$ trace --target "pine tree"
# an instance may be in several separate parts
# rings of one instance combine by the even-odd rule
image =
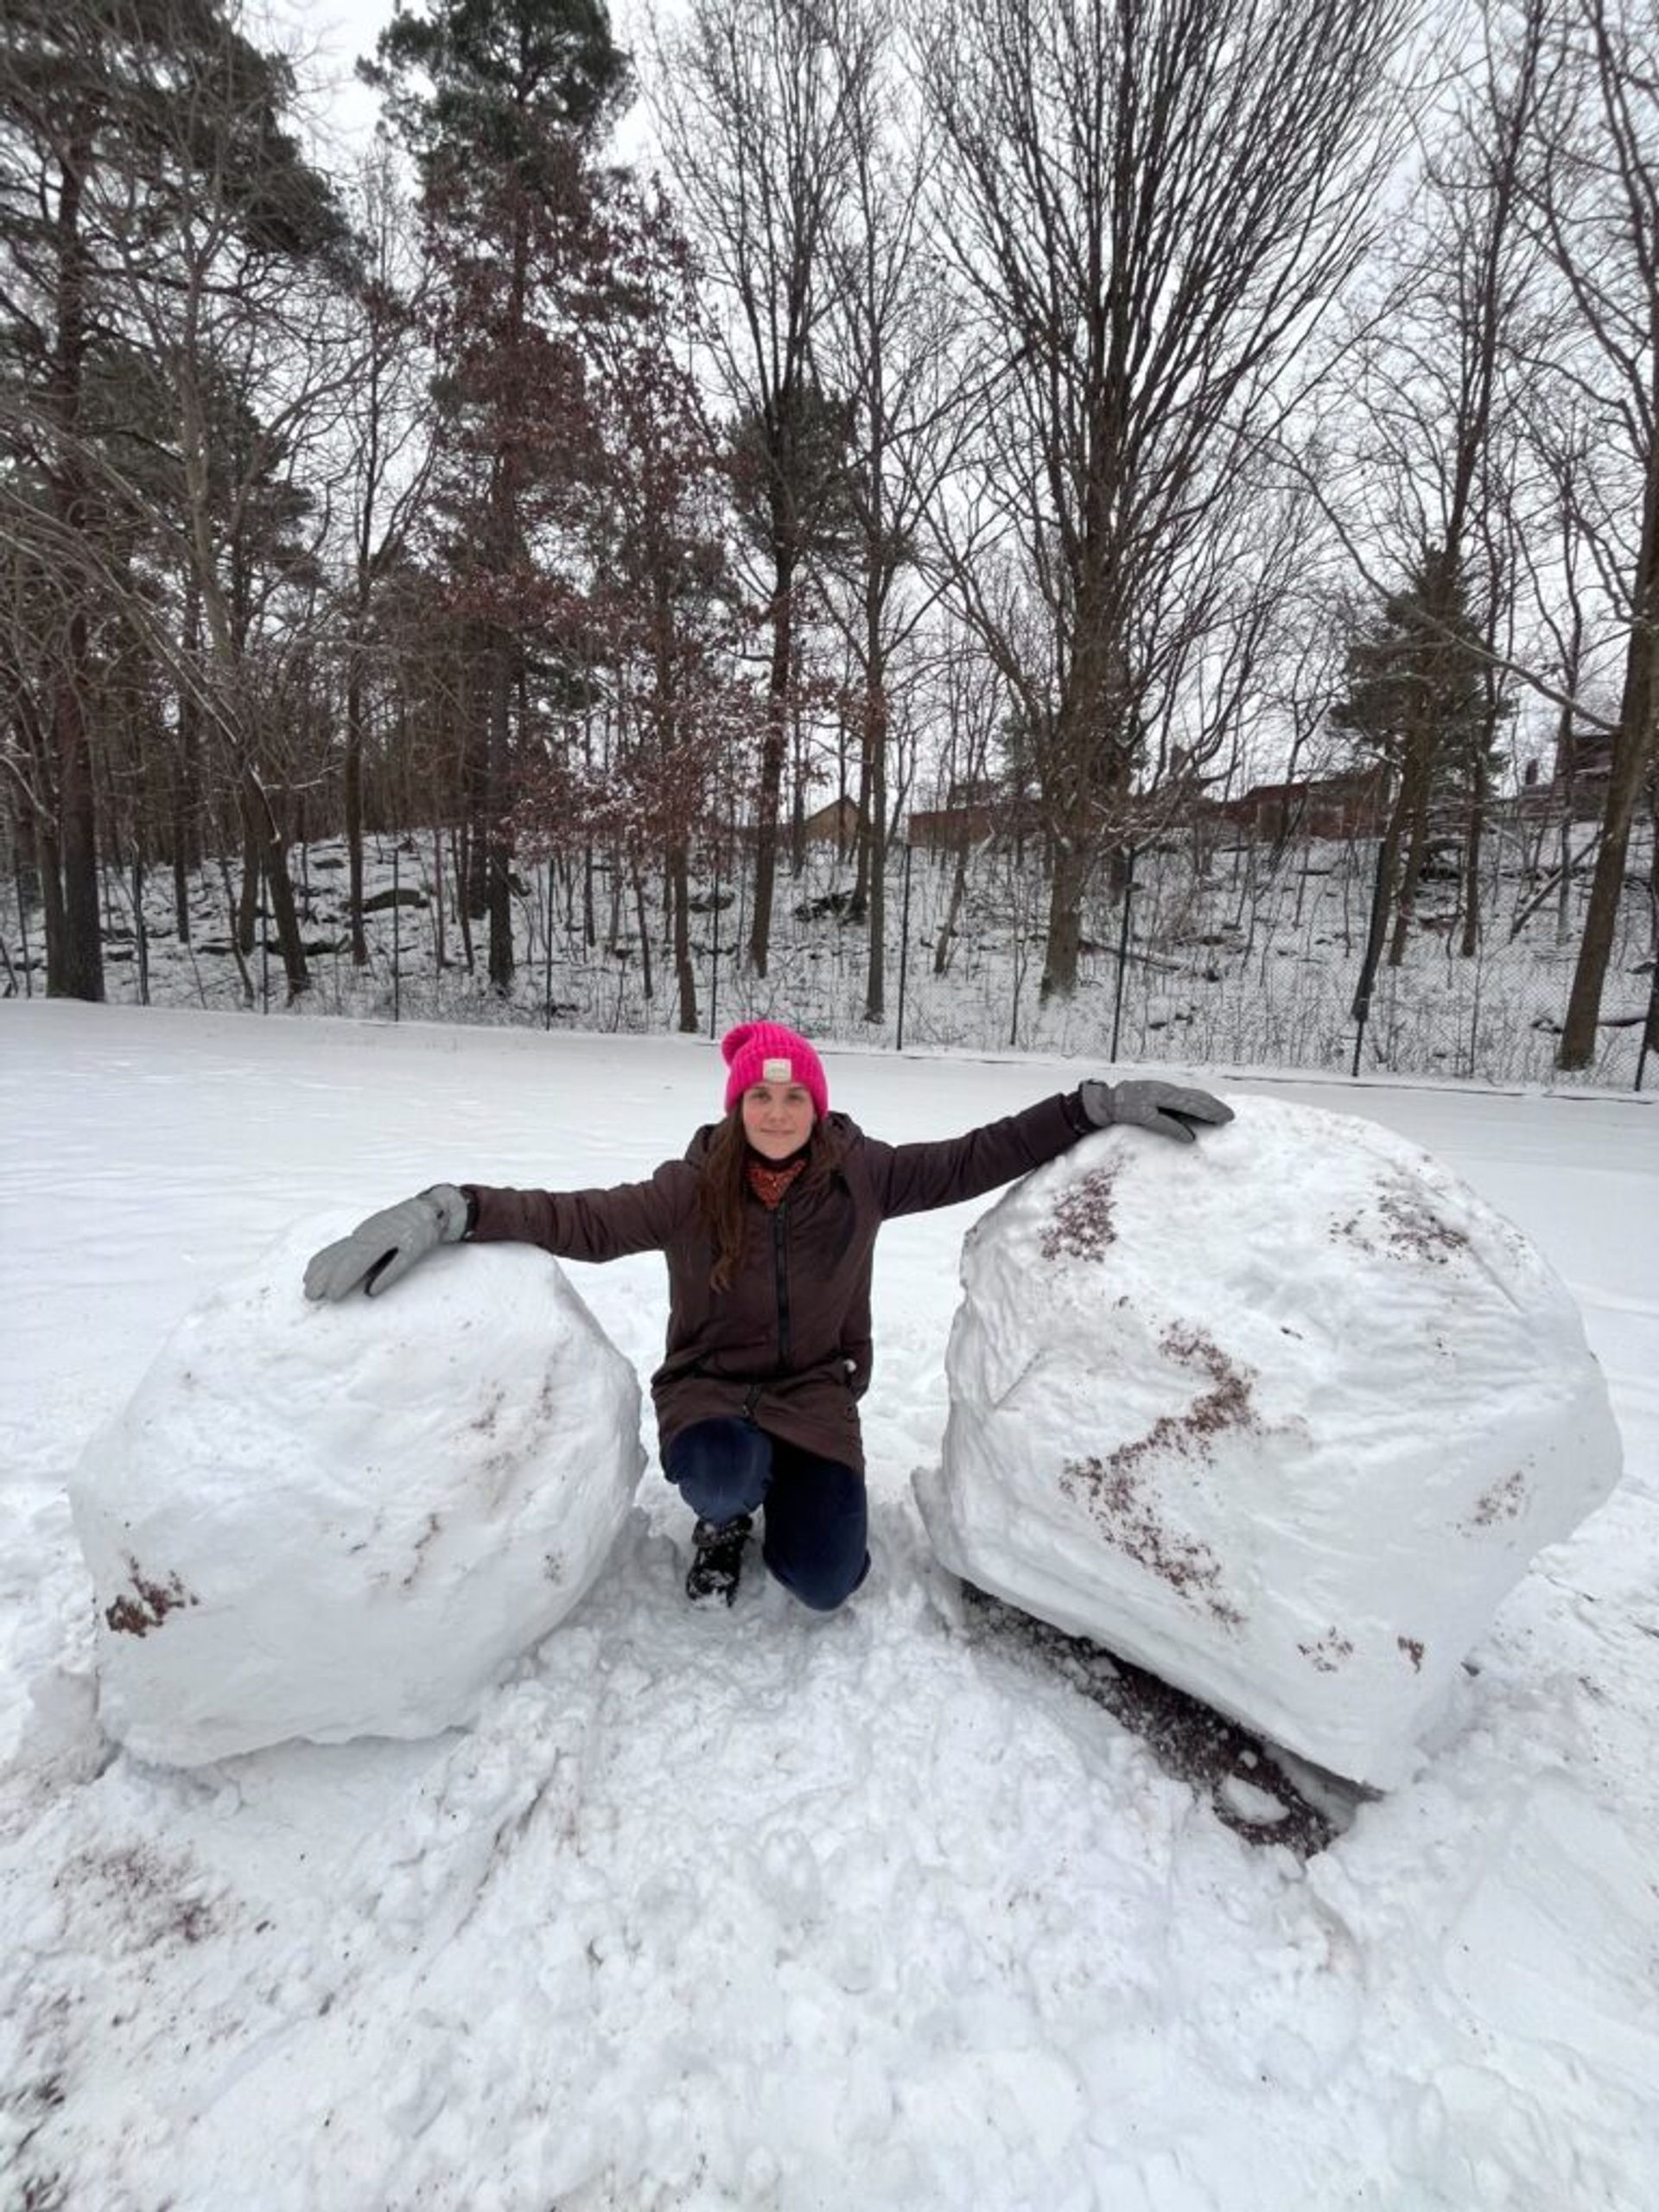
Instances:
[[[548,567],[548,541],[569,524],[571,496],[595,468],[592,421],[573,324],[601,308],[593,147],[629,86],[629,72],[599,0],[430,0],[425,15],[399,14],[381,36],[366,79],[386,93],[390,122],[420,164],[422,215],[437,280],[436,344],[445,443],[438,484],[456,607],[468,624],[481,715],[474,715],[465,771],[473,853],[470,911],[488,915],[490,983],[505,995],[514,977],[510,874],[514,737],[526,690],[526,643],[556,619],[559,588]]]

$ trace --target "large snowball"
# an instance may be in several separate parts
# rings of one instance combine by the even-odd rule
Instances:
[[[467,1720],[492,1680],[569,1613],[597,1575],[623,1521],[643,1465],[637,1380],[552,1261],[528,1249],[492,1246],[437,1252],[381,1298],[313,1306],[300,1291],[305,1257],[351,1224],[327,1219],[303,1224],[251,1271],[205,1300],[168,1339],[129,1405],[88,1447],[72,1487],[75,1521],[97,1591],[101,1718],[108,1731],[142,1757],[188,1766],[293,1737],[422,1736]]]
[[[1618,1480],[1620,1447],[1602,1378],[1567,1289],[1522,1235],[1429,1156],[1364,1121],[1283,1104],[1241,1100],[1236,1122],[1189,1147],[1128,1128],[1102,1133],[1017,1185],[969,1233],[948,1357],[950,1408],[941,1469],[917,1476],[918,1497],[935,1550],[953,1571],[1065,1630],[1087,1635],[1335,1773],[1386,1787],[1408,1770],[1414,1736],[1504,1593],[1540,1547],[1565,1535]]]

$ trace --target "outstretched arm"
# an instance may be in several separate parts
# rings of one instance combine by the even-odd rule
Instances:
[[[512,1241],[531,1243],[561,1257],[601,1262],[664,1246],[696,1199],[696,1173],[683,1163],[671,1161],[647,1181],[575,1193],[441,1184],[369,1217],[353,1233],[315,1255],[304,1273],[305,1296],[315,1301],[338,1301],[359,1289],[375,1296],[392,1285],[442,1243]]]
[[[1091,1132],[1118,1123],[1136,1126],[1191,1142],[1198,1127],[1222,1124],[1233,1118],[1231,1109],[1205,1091],[1151,1079],[1130,1081],[1114,1086],[1090,1078],[1075,1092],[1056,1096],[1023,1112],[944,1141],[894,1147],[871,1143],[868,1148],[884,1216],[890,1216],[944,1206],[982,1195],[1060,1154]]]
[[[683,1161],[665,1162],[647,1181],[576,1192],[556,1192],[474,1185],[463,1186],[474,1210],[469,1236],[475,1242],[515,1241],[533,1243],[561,1258],[601,1262],[645,1250],[663,1249],[696,1209],[697,1172]]]
[[[1090,1128],[1073,1095],[1054,1096],[1021,1112],[946,1140],[893,1147],[867,1140],[868,1157],[882,1213],[889,1217],[942,1207],[981,1196],[1070,1149]]]

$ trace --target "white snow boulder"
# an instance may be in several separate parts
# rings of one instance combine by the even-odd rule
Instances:
[[[1540,1547],[1564,1537],[1617,1483],[1621,1450],[1604,1382],[1568,1291],[1524,1236],[1430,1156],[1364,1120],[1278,1103],[1238,1100],[1235,1122],[1188,1147],[1132,1128],[1102,1132],[1014,1187],[969,1232],[947,1362],[950,1406],[941,1467],[914,1478],[918,1503],[936,1554],[957,1574],[1067,1631],[1086,1636],[1336,1774],[1387,1788],[1409,1771],[1415,1740],[1500,1601]]]
[[[352,1224],[328,1218],[302,1224],[250,1271],[206,1298],[170,1337],[127,1406],[87,1448],[71,1487],[75,1523],[96,1588],[100,1717],[106,1731],[143,1758],[189,1767],[291,1738],[420,1737],[468,1720],[491,1682],[570,1612],[599,1573],[626,1516],[643,1465],[637,1379],[552,1261],[524,1247],[475,1247],[436,1252],[385,1296],[315,1306],[301,1294],[305,1258]]]

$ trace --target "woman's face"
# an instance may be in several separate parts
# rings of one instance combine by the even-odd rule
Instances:
[[[761,1083],[749,1086],[741,1097],[741,1116],[745,1135],[750,1146],[765,1159],[775,1161],[788,1158],[806,1142],[816,1118],[809,1091],[796,1083]]]

